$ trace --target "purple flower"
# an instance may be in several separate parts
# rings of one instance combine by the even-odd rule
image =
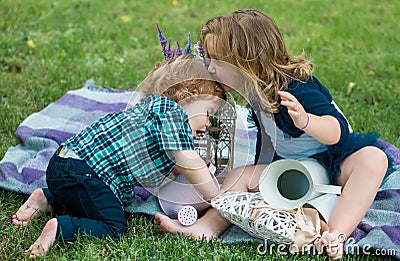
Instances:
[[[164,50],[165,58],[165,59],[169,61],[173,59],[174,57],[174,52],[175,51],[171,50],[171,40],[169,40],[168,44],[168,48]]]
[[[187,41],[187,43],[183,51],[178,41],[176,41],[177,46],[176,50],[171,49],[171,39],[168,41],[166,37],[163,34],[160,28],[158,23],[156,23],[156,29],[157,27],[159,41],[162,47],[163,54],[166,61],[170,61],[184,53],[185,55],[188,54],[192,53],[192,48],[191,35],[189,31]],[[194,47],[197,52],[200,56],[204,58],[204,53],[203,49],[196,44]]]
[[[185,54],[187,54],[191,53],[192,44],[191,41],[191,36],[189,31],[188,36],[188,42],[185,47]]]
[[[159,27],[158,23],[156,23],[156,29],[157,27],[159,41],[161,45],[163,48],[164,49],[165,49],[167,42],[167,41],[160,28]]]
[[[198,52],[200,56],[204,59],[205,59],[205,54],[202,46],[202,42],[200,40],[198,43]]]
[[[180,45],[178,41],[176,43],[178,47],[177,48],[175,52],[176,56],[177,57],[181,55],[182,55],[182,50]]]

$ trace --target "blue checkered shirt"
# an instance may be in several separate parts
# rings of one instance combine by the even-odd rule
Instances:
[[[160,185],[165,178],[173,169],[175,164],[172,150],[194,150],[194,146],[191,128],[188,122],[188,117],[184,108],[167,97],[152,95],[126,110],[108,114],[86,128],[79,134],[68,139],[63,144],[71,149],[93,169],[97,174],[111,189],[123,204],[128,203],[134,196],[134,186],[154,187]]]

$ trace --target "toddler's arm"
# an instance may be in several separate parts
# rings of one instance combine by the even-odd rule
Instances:
[[[196,151],[190,150],[183,151],[173,151],[175,157],[176,163],[176,167],[180,172],[184,174],[188,181],[192,183],[195,187],[204,197],[208,201],[219,194],[219,191],[213,180],[208,168],[204,161],[201,158]]]

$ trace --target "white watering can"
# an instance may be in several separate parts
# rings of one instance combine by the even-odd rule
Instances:
[[[320,163],[313,159],[308,159],[299,160],[285,159],[274,161],[264,169],[261,175],[259,183],[259,188],[262,196],[267,203],[273,206],[280,207],[285,207],[291,209],[301,206],[307,203],[311,205],[319,211],[327,223],[338,200],[338,194],[341,194],[341,186],[330,185],[327,171]]]

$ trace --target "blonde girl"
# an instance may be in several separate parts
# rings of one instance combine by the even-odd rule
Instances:
[[[239,91],[249,96],[254,112],[255,120],[259,128],[259,137],[257,141],[256,165],[237,168],[230,172],[221,187],[226,190],[251,191],[259,191],[258,184],[261,171],[272,161],[282,158],[300,159],[306,157],[315,158],[326,167],[330,175],[331,183],[343,186],[343,190],[329,222],[329,231],[323,234],[322,240],[330,257],[337,258],[342,257],[343,247],[342,234],[349,236],[359,223],[370,206],[384,177],[388,167],[388,159],[385,153],[374,145],[378,135],[353,133],[345,117],[335,104],[327,88],[313,75],[313,63],[306,59],[303,54],[296,56],[289,54],[279,29],[271,18],[259,11],[246,9],[237,11],[229,15],[212,18],[203,25],[200,32],[204,50],[210,59],[209,71],[217,75],[221,69],[216,61],[223,61],[238,67],[252,78],[257,84],[247,86]],[[156,215],[156,222],[164,230],[175,233],[180,232],[199,238],[204,237],[209,238],[218,236],[231,225],[223,219],[215,209],[210,209],[194,226],[186,228],[162,215]]]

